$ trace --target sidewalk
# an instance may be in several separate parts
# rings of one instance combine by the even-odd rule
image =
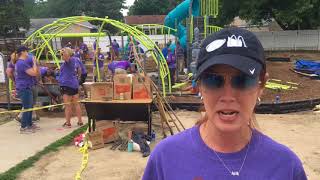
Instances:
[[[19,130],[20,126],[17,121],[12,121],[2,125],[0,125],[0,173],[2,173],[31,156],[42,150],[47,146],[57,140],[69,134],[74,130],[78,128],[76,124],[77,121],[75,117],[72,120],[72,128],[68,129],[62,128],[62,124],[64,123],[64,118],[53,118],[41,117],[41,120],[37,123],[41,128],[41,129],[32,134],[20,134]],[[87,122],[87,117],[83,117],[84,122]]]

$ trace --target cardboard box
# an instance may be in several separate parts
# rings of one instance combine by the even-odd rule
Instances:
[[[112,121],[108,120],[103,120],[101,121],[97,121],[96,124],[96,131],[98,131],[102,133],[104,143],[109,143],[114,141],[118,139],[119,137],[117,124]]]
[[[103,136],[102,132],[98,131],[93,131],[95,132],[91,132],[88,134],[89,146],[90,148],[94,150],[97,149],[103,148],[104,147],[104,143]]]
[[[114,82],[114,99],[117,100],[128,100],[133,98],[131,98],[132,90],[131,77],[125,74],[118,74],[113,77]]]
[[[150,99],[152,98],[151,83],[149,78],[145,77],[142,75],[135,75],[133,78],[132,85],[133,83],[133,99]]]
[[[113,98],[113,83],[111,82],[97,82],[92,84],[91,85],[90,89],[91,95],[91,100],[106,100],[104,101],[112,100]]]

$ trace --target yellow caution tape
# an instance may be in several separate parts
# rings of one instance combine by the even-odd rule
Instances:
[[[79,149],[79,150],[82,154],[82,161],[81,166],[79,172],[78,170],[75,176],[75,180],[81,180],[81,175],[87,166],[89,157],[88,148],[88,140],[87,136],[88,132],[88,128],[85,134],[85,141],[84,146]]]
[[[75,102],[71,102],[69,103],[64,103],[52,105],[38,107],[32,108],[27,109],[17,110],[6,111],[0,112],[0,114],[13,113],[19,113],[23,112],[36,111],[43,109],[47,109],[48,108],[61,106],[71,104],[72,104]],[[82,101],[80,101],[76,102],[77,103]]]

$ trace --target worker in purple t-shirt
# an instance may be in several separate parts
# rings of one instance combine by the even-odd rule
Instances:
[[[168,52],[167,58],[166,58],[170,74],[171,84],[172,85],[174,85],[175,81],[176,67],[176,61],[175,56],[173,52],[172,53],[170,48],[169,47]]]
[[[77,77],[78,76],[77,72],[81,72],[80,67],[77,66],[77,59],[76,57],[72,57],[73,53],[72,49],[68,48],[63,48],[61,51],[61,56],[64,61],[60,68],[59,84],[64,103],[66,103],[65,107],[65,111],[66,121],[63,125],[63,127],[70,128],[71,128],[72,106],[75,106],[76,111],[76,115],[78,119],[78,125],[81,126],[83,125],[81,113],[81,109],[79,101],[79,92],[78,94],[79,83]],[[73,104],[68,104],[71,103]]]
[[[15,55],[17,54],[13,53],[10,55],[10,56],[8,65],[6,70],[6,74],[8,77],[9,78],[15,83],[15,79],[14,75],[15,65],[13,63],[13,59],[15,59]]]
[[[205,109],[205,116],[193,127],[161,141],[150,155],[142,180],[211,180],[215,179],[222,180],[305,180],[307,179],[301,160],[287,147],[274,141],[257,129],[254,111],[256,104],[259,100],[268,78],[266,71],[266,64],[264,56],[264,50],[259,40],[252,32],[239,28],[225,28],[209,36],[203,42],[198,59],[196,79],[202,96]]]
[[[108,69],[113,73],[111,74],[115,74],[115,72],[119,69],[123,70],[125,72],[131,68],[131,63],[129,61],[125,60],[121,60],[119,61],[114,61],[108,65]]]
[[[20,99],[21,99],[22,103],[24,109],[28,109],[33,108],[33,99],[32,86],[34,86],[34,77],[38,76],[38,70],[37,65],[35,61],[35,58],[33,58],[33,62],[31,67],[30,63],[26,60],[29,58],[28,52],[28,48],[24,46],[20,46],[14,56],[12,63],[16,65],[15,66],[14,70],[15,74],[15,82],[17,94]],[[36,132],[34,131],[40,128],[32,122],[32,111],[27,111],[29,112],[24,112],[22,115],[20,133],[25,134],[32,133]]]
[[[33,102],[33,106],[35,106],[37,101],[38,93],[37,85],[38,83],[37,77],[32,77],[33,87],[32,85]],[[13,82],[15,85],[15,75],[14,77],[15,66],[11,60],[6,70],[7,75]],[[31,67],[33,66],[33,62],[35,61],[34,57],[32,53],[28,53],[28,58],[27,56],[26,63],[28,63]],[[32,114],[32,119],[33,121],[37,121],[40,120],[40,117],[36,111],[33,111]],[[21,122],[22,114],[21,112],[16,118],[17,121]],[[14,59],[15,57],[15,53],[12,53],[10,57],[10,59]]]
[[[95,78],[94,78],[96,82],[99,81],[104,81],[105,79],[104,66],[104,62],[105,58],[103,54],[101,52],[101,48],[98,48],[98,49],[96,53],[95,58],[98,58],[94,60],[94,70]],[[100,79],[98,79],[98,75],[96,69],[98,68],[100,76]]]

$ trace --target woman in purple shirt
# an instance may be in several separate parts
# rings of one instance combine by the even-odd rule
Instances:
[[[78,92],[79,84],[77,76],[78,76],[77,72],[81,72],[80,68],[77,64],[77,59],[76,57],[72,57],[73,55],[73,51],[69,48],[63,48],[61,51],[61,56],[64,61],[65,62],[61,65],[60,72],[59,83],[62,96],[63,94],[63,99],[64,103],[68,103],[65,105],[65,111],[66,121],[63,125],[63,127],[71,128],[72,106],[75,106],[76,111],[76,115],[78,119],[78,125],[81,126],[83,125],[81,114],[81,109],[79,101],[79,96]],[[67,104],[69,103],[73,103],[71,104]]]
[[[32,87],[34,84],[34,77],[38,76],[38,71],[37,66],[35,60],[35,58],[33,58],[34,63],[33,61],[32,67],[27,61],[28,57],[28,48],[24,46],[20,46],[17,51],[17,53],[14,57],[13,60],[13,64],[15,64],[15,76],[15,82],[17,94],[20,99],[21,99],[24,110],[25,109],[33,108],[33,96]],[[20,133],[25,134],[31,133],[35,132],[36,129],[39,129],[39,127],[32,123],[32,111],[28,111],[23,113],[21,123]]]
[[[263,47],[255,35],[247,30],[236,28],[226,28],[207,37],[202,44],[198,61],[195,79],[198,80],[199,89],[202,95],[204,106],[206,111],[203,119],[190,129],[161,141],[151,154],[142,180],[211,180],[215,179],[230,180],[236,179],[241,180],[307,180],[301,161],[289,148],[272,140],[257,129],[254,112],[256,104],[259,100],[268,77],[265,60]]]

